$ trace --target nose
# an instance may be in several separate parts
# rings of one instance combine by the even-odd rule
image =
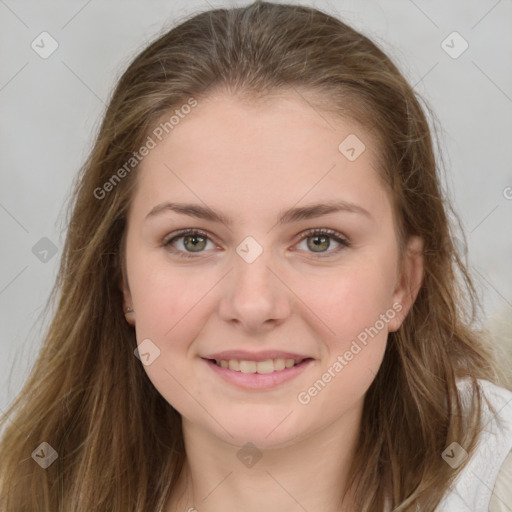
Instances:
[[[219,309],[219,313],[222,319],[228,322],[239,326],[249,332],[256,332],[270,329],[282,324],[291,313],[293,292],[285,285],[286,281],[276,262],[273,258],[270,250],[264,250],[255,260],[249,263],[237,254],[234,255],[233,270],[225,277]]]

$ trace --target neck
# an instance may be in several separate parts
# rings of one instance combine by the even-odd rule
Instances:
[[[224,512],[246,511],[253,512],[264,510],[268,512],[302,512],[312,510],[324,512],[342,512],[351,510],[349,492],[345,493],[351,463],[354,457],[361,419],[362,403],[320,431],[310,433],[299,440],[295,439],[285,446],[259,448],[248,445],[241,449],[215,437],[209,432],[183,419],[183,429],[187,460],[176,489],[165,512],[195,512],[212,512],[220,510]]]

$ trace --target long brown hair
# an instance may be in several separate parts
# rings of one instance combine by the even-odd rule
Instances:
[[[492,355],[473,326],[479,304],[469,274],[454,245],[454,232],[447,215],[450,208],[443,196],[433,138],[419,97],[389,58],[371,40],[340,21],[314,8],[257,1],[243,8],[218,9],[194,15],[160,37],[136,57],[120,79],[110,101],[93,148],[78,177],[71,201],[68,230],[58,276],[51,298],[57,305],[35,365],[24,387],[2,419],[3,437],[0,446],[0,508],[17,512],[58,511],[148,512],[160,509],[172,493],[185,459],[180,416],[156,391],[133,352],[136,346],[135,331],[125,321],[120,283],[124,271],[123,242],[127,213],[136,182],[136,165],[125,167],[160,121],[182,105],[201,100],[220,89],[254,100],[287,89],[317,97],[317,108],[347,117],[362,124],[379,142],[381,175],[388,186],[401,247],[412,234],[424,239],[425,279],[415,302],[399,331],[390,334],[381,368],[366,395],[358,450],[351,472],[358,510],[369,512],[383,511],[386,496],[397,511],[433,510],[458,472],[445,463],[440,454],[454,440],[471,454],[479,436],[481,398],[475,379],[496,380]],[[55,462],[44,470],[30,456],[41,442],[48,442],[59,455]],[[475,397],[464,414],[456,389],[456,378],[465,376],[471,380]]]

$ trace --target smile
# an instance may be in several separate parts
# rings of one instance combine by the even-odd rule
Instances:
[[[314,360],[313,358],[295,359],[287,359],[281,358],[258,361],[229,359],[231,360],[220,359],[220,360],[203,358],[203,360],[213,372],[218,377],[223,381],[247,391],[261,391],[273,389],[293,379],[302,373]]]
[[[266,374],[284,370],[286,368],[290,368],[300,363],[305,359],[290,359],[279,358],[275,359],[268,359],[263,361],[239,360],[232,359],[228,360],[214,360],[217,366],[246,374],[256,373],[261,374]]]

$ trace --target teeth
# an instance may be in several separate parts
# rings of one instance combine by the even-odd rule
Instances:
[[[256,372],[260,374],[272,373],[274,370],[274,365],[273,360],[268,360],[262,361],[256,363]]]
[[[228,366],[230,370],[239,371],[240,371],[239,362],[240,361],[234,360],[229,360]]]
[[[283,370],[286,366],[286,364],[285,359],[280,358],[282,359],[277,359],[273,360],[274,370],[274,371],[278,371]]]
[[[242,360],[239,365],[240,371],[243,373],[256,373],[257,369],[257,363],[254,361],[246,361]]]
[[[255,374],[253,373],[264,374],[271,373],[275,371],[280,371],[286,368],[290,368],[304,360],[300,359],[289,359],[280,358],[276,359],[270,359],[263,361],[255,362],[257,361],[239,360],[225,360],[215,361],[218,366],[243,373],[248,373]]]

